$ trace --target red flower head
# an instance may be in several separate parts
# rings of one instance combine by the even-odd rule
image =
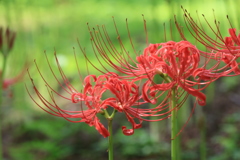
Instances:
[[[137,129],[141,127],[141,124],[142,120],[141,116],[143,116],[143,109],[139,108],[141,104],[146,103],[144,102],[140,102],[142,97],[139,92],[139,86],[137,85],[132,81],[122,80],[117,77],[110,77],[105,86],[114,96],[114,97],[111,96],[110,98],[106,99],[106,103],[110,106],[117,110],[119,112],[124,112],[128,120],[132,125],[132,129],[127,129],[125,125],[122,128],[124,134],[127,135],[131,135],[134,133],[134,129]],[[136,123],[134,119],[137,119],[141,122],[138,124]]]
[[[144,117],[151,116],[151,110],[143,109],[139,109],[140,105],[147,103],[142,100],[142,96],[139,92],[139,86],[132,81],[123,80],[115,73],[108,73],[100,76],[90,75],[86,76],[82,83],[83,90],[80,92],[78,91],[72,86],[62,70],[55,53],[56,60],[62,79],[63,80],[59,80],[56,76],[47,59],[50,69],[55,79],[58,83],[61,88],[66,92],[68,96],[59,93],[50,86],[45,79],[40,71],[36,62],[35,63],[38,71],[40,75],[45,83],[50,96],[50,101],[45,98],[43,94],[40,93],[29,73],[29,75],[35,92],[42,104],[41,104],[35,100],[33,96],[28,89],[28,92],[33,101],[41,108],[48,113],[55,116],[62,117],[71,122],[84,122],[90,126],[94,126],[99,133],[104,137],[109,137],[109,132],[100,121],[97,116],[99,113],[103,115],[108,108],[112,108],[117,111],[125,113],[128,120],[132,125],[132,129],[127,129],[124,125],[122,128],[124,135],[131,135],[134,133],[134,129],[140,128],[143,119],[142,116]],[[56,96],[64,99],[70,103],[76,104],[79,109],[78,111],[67,110],[60,108]],[[103,94],[109,94],[108,98],[104,98]],[[60,82],[60,81],[64,81],[64,85]],[[136,123],[136,120],[139,120],[139,123]],[[79,120],[71,120],[73,119],[81,119]]]
[[[170,90],[174,88],[181,88],[190,94],[197,98],[200,105],[205,105],[206,96],[200,91],[205,88],[198,88],[205,83],[199,81],[199,79],[195,80],[195,71],[199,69],[200,56],[197,48],[190,43],[186,41],[176,42],[171,41],[166,43],[154,44],[159,47],[152,50],[146,48],[145,50],[143,59],[149,60],[145,62],[153,64],[151,68],[156,70],[151,74],[147,74],[149,80],[144,84],[143,91],[145,100],[150,102],[154,102],[157,100],[150,101],[147,94],[149,90],[152,98],[156,95],[154,93],[158,91],[165,91]],[[161,84],[155,83],[153,79],[156,74],[160,76],[165,80]],[[148,64],[142,63],[141,65],[148,69],[149,69]],[[211,82],[206,82],[206,85]],[[153,46],[151,45],[148,47],[150,48]]]
[[[97,29],[89,30],[95,55],[99,62],[102,66],[103,70],[101,70],[89,61],[96,69],[102,73],[110,72],[109,71],[106,66],[107,65],[121,73],[120,78],[125,79],[131,79],[135,81],[146,80],[146,79],[150,80],[144,85],[146,90],[152,84],[155,75],[166,74],[172,81],[158,85],[154,85],[156,89],[155,90],[164,88],[166,90],[176,86],[183,88],[184,90],[197,97],[201,105],[205,105],[205,96],[200,91],[205,88],[200,85],[206,85],[222,76],[232,72],[234,68],[227,70],[228,66],[219,69],[219,63],[217,63],[212,67],[206,66],[209,62],[209,58],[203,57],[206,59],[200,60],[201,51],[187,41],[177,42],[170,41],[166,43],[151,44],[145,48],[143,54],[139,55],[134,47],[128,27],[128,23],[126,23],[130,42],[134,58],[132,58],[129,51],[124,46],[114,20],[114,22],[119,43],[120,49],[114,46],[106,30],[105,26],[102,26],[102,30],[98,25]],[[87,59],[87,55],[84,49],[80,46],[81,50]],[[205,61],[203,65],[199,66],[201,61]],[[144,19],[144,27],[146,32],[146,24]],[[224,70],[224,73],[219,73],[219,71]],[[151,103],[154,103],[155,99],[153,98]],[[144,95],[145,99],[148,95]]]
[[[207,52],[200,50],[199,51],[203,57],[205,57],[208,61],[212,60],[210,61],[214,62],[211,69],[204,71],[208,72],[208,76],[210,77],[233,76],[238,75],[240,74],[240,70],[237,61],[240,56],[240,34],[236,35],[236,29],[232,28],[229,29],[229,32],[230,36],[228,37],[224,37],[221,33],[221,31],[219,23],[215,20],[215,24],[216,30],[213,29],[214,27],[210,25],[210,24],[206,19],[204,15],[203,16],[208,26],[210,31],[215,35],[214,37],[209,35],[209,33],[204,29],[195,21],[193,19],[187,11],[183,9],[184,13],[184,16],[187,28],[190,33],[195,39],[206,47],[208,51]],[[188,40],[183,33],[179,23],[178,23],[176,19],[176,25],[183,40]]]
[[[39,73],[45,83],[50,96],[50,101],[45,98],[43,94],[40,93],[35,84],[33,80],[29,74],[34,90],[37,96],[41,102],[41,104],[35,100],[33,96],[27,88],[27,90],[32,100],[41,108],[48,113],[55,116],[62,117],[71,122],[77,123],[78,122],[84,122],[90,126],[94,126],[99,133],[104,137],[108,137],[109,135],[108,131],[100,121],[96,115],[103,112],[101,111],[107,107],[101,99],[101,97],[105,90],[103,86],[105,82],[104,79],[107,79],[107,76],[101,76],[97,77],[93,75],[90,75],[85,78],[82,84],[84,88],[83,92],[78,91],[71,85],[69,81],[66,77],[60,66],[57,58],[55,53],[56,60],[64,85],[61,82],[56,76],[51,67],[49,63],[48,58],[47,60],[51,71],[55,79],[59,85],[67,95],[60,94],[50,86],[45,79],[40,71],[36,62],[35,63]],[[71,102],[68,104],[75,104],[79,110],[75,111],[70,110],[66,110],[59,107],[58,101],[54,95],[65,100]],[[76,119],[78,120],[71,120]]]

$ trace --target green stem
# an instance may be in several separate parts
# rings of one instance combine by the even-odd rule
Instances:
[[[116,112],[116,110],[114,109],[110,117],[106,109],[104,111],[104,115],[108,121],[108,129],[109,133],[108,142],[108,158],[109,160],[113,160],[113,140],[112,125],[112,121],[114,116]]]
[[[2,128],[3,112],[2,114],[3,110],[2,108],[3,106],[3,87],[2,89],[4,81],[4,76],[6,69],[7,56],[3,56],[3,61],[2,68],[1,72],[2,70],[0,77],[0,86],[1,84],[0,89],[0,160],[3,160],[3,156],[2,145]]]
[[[176,115],[177,113],[176,109],[174,109],[176,106],[175,89],[175,86],[172,90],[171,95],[171,108],[172,110],[171,114],[172,112],[171,121],[171,140],[172,138],[171,143],[171,160],[177,160],[179,155],[178,154],[178,139],[176,138],[177,132],[177,120]]]
[[[180,145],[180,140],[178,136],[177,137],[178,131],[177,113],[177,109],[175,108],[177,104],[177,101],[175,97],[176,95],[176,87],[173,87],[171,92],[171,96],[170,101],[171,105],[170,110],[172,110],[171,113],[171,160],[178,160],[180,159],[179,155],[180,149],[179,143]],[[171,80],[168,76],[168,75],[163,73],[159,73],[160,76],[168,83],[172,82],[171,81]]]
[[[1,71],[0,80],[1,84],[3,84],[5,72],[6,71],[7,57],[6,55],[3,55],[3,62]],[[2,91],[2,86],[1,89]]]
[[[200,159],[202,160],[206,160],[206,124],[205,117],[202,113],[202,115],[199,121],[200,135],[201,142],[200,143]]]
[[[113,142],[112,127],[112,119],[110,119],[112,118],[108,119],[108,129],[110,136],[108,138],[108,144],[109,142],[108,146],[109,144],[108,150],[108,154],[109,160],[113,160]]]

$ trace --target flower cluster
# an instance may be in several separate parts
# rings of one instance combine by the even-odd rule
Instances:
[[[114,46],[104,26],[92,30],[89,29],[94,53],[103,69],[101,70],[90,61],[85,50],[80,46],[83,54],[90,64],[103,74],[99,76],[93,75],[86,76],[82,82],[82,90],[79,91],[72,86],[63,71],[55,54],[56,62],[61,76],[61,80],[57,78],[47,59],[50,69],[55,79],[59,85],[66,94],[59,93],[51,87],[40,71],[36,62],[37,69],[45,83],[50,96],[50,100],[46,99],[39,91],[30,75],[31,81],[35,92],[41,103],[35,99],[28,89],[29,94],[35,103],[45,111],[55,116],[62,117],[71,122],[84,122],[90,126],[94,126],[99,133],[104,137],[108,137],[109,133],[98,117],[98,115],[103,115],[108,119],[113,118],[115,112],[124,113],[131,126],[129,130],[126,126],[122,126],[122,130],[125,135],[132,135],[135,129],[140,128],[143,121],[159,121],[171,117],[173,111],[178,111],[189,95],[194,96],[199,105],[204,106],[206,103],[206,96],[202,91],[212,82],[223,76],[234,76],[239,74],[240,72],[237,60],[239,56],[240,36],[235,34],[235,29],[229,29],[230,37],[222,38],[222,43],[217,43],[206,34],[202,34],[203,32],[186,12],[186,17],[192,27],[197,30],[197,34],[195,38],[204,44],[209,50],[209,52],[204,52],[199,49],[188,41],[182,33],[183,41],[178,42],[170,41],[164,43],[150,44],[145,48],[142,54],[138,54],[133,46],[135,57],[134,59],[129,52],[124,46],[117,29],[118,39],[121,52]],[[59,105],[54,95],[64,99],[78,106],[79,110],[75,111],[62,109]],[[168,100],[175,97],[177,103],[173,108]],[[208,45],[198,34],[208,40]],[[128,29],[130,43],[133,47],[129,31]],[[115,70],[115,72],[109,71],[108,67]],[[112,110],[112,115],[107,114]],[[148,104],[155,104],[154,107]]]

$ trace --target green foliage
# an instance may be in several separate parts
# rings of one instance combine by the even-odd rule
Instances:
[[[160,156],[163,160],[165,159],[169,159],[170,149],[169,151],[170,144],[164,141],[159,144],[158,142],[154,141],[149,137],[149,133],[148,131],[144,129],[140,129],[136,130],[135,131],[134,135],[130,136],[126,136],[123,134],[121,129],[119,129],[114,136],[114,151],[118,158],[116,159],[124,159],[128,160],[137,159],[144,159],[147,157],[151,158],[151,160],[157,160]],[[101,139],[96,145],[99,146],[99,151],[105,151],[102,149],[107,148],[108,145],[105,139]]]
[[[225,118],[222,123],[221,126],[220,134],[213,137],[213,141],[218,147],[221,152],[217,155],[210,159],[213,160],[222,160],[229,159],[236,160],[240,159],[240,152],[239,154],[240,146],[240,135],[238,134],[240,121],[239,113],[233,113]]]
[[[14,160],[23,159],[30,160],[34,159],[38,160],[42,159],[51,160],[56,160],[54,159],[63,160],[68,159],[74,155],[77,157],[84,157],[86,152],[90,149],[91,150],[92,145],[95,141],[99,139],[99,136],[95,129],[88,126],[88,125],[80,123],[74,124],[67,121],[63,119],[56,119],[56,117],[41,114],[41,116],[36,116],[33,120],[17,126],[13,135],[14,139],[15,145],[10,148],[10,152],[11,156]],[[98,156],[98,154],[95,155]]]

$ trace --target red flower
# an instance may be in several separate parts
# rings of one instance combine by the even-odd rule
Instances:
[[[105,111],[103,110],[108,110],[112,108],[116,110],[120,113],[124,113],[127,119],[133,127],[129,129],[125,126],[122,127],[122,130],[125,135],[132,135],[135,129],[141,128],[142,121],[156,121],[164,119],[169,117],[171,112],[166,106],[168,103],[167,97],[158,107],[154,108],[146,108],[145,103],[148,103],[148,101],[144,101],[144,96],[140,91],[139,86],[135,80],[128,80],[122,79],[115,73],[108,73],[100,76],[90,75],[86,76],[82,83],[83,90],[80,92],[75,89],[70,83],[66,77],[56,57],[57,66],[61,75],[62,80],[58,79],[53,71],[48,61],[50,69],[55,79],[59,85],[67,94],[60,94],[50,86],[45,79],[39,69],[37,63],[36,66],[38,71],[40,75],[45,83],[51,99],[47,100],[44,95],[40,93],[35,84],[33,80],[29,74],[34,90],[41,103],[37,102],[32,95],[28,89],[27,89],[30,96],[35,103],[41,108],[48,113],[55,116],[62,117],[71,122],[84,122],[90,126],[94,126],[99,133],[104,137],[110,136],[107,130],[97,117],[99,113],[104,115]],[[75,111],[63,109],[58,105],[59,98],[63,98],[71,104],[76,104],[79,109]],[[159,117],[155,120],[148,120],[150,116]],[[103,94],[107,95],[109,97],[104,98]],[[160,117],[164,115],[164,118]],[[63,80],[64,84],[61,83]]]
[[[215,19],[215,25],[217,26],[212,27],[208,21],[206,19],[204,15],[203,16],[209,28],[215,36],[210,36],[210,34],[208,33],[196,22],[193,19],[187,11],[188,10],[184,10],[184,16],[187,28],[191,35],[199,42],[205,46],[208,50],[207,52],[205,51],[199,50],[200,54],[207,59],[205,60],[213,62],[212,65],[211,69],[205,72],[208,72],[210,77],[232,76],[238,75],[240,74],[240,70],[237,61],[240,56],[240,34],[236,35],[236,29],[232,28],[229,29],[229,32],[230,36],[228,37],[224,37],[221,33],[220,26]],[[183,33],[179,23],[178,23],[176,19],[176,25],[183,40],[188,40]],[[212,28],[217,27],[216,31]],[[209,65],[210,67],[210,62]]]
[[[113,44],[104,26],[102,26],[102,31],[99,26],[97,29],[89,30],[95,55],[99,62],[102,66],[103,70],[101,70],[89,61],[96,69],[102,73],[110,72],[104,64],[108,65],[112,68],[121,73],[122,73],[119,78],[128,80],[141,81],[145,83],[143,87],[143,99],[150,103],[156,103],[158,98],[161,94],[160,91],[167,91],[175,87],[181,88],[188,93],[196,97],[200,105],[205,105],[206,99],[205,95],[201,91],[205,88],[212,82],[222,76],[228,75],[233,72],[237,72],[237,68],[235,63],[229,63],[223,67],[219,67],[223,61],[227,62],[230,58],[226,57],[225,60],[222,56],[220,59],[215,58],[220,56],[220,54],[211,55],[211,53],[205,54],[187,41],[176,42],[170,41],[166,43],[151,44],[145,48],[143,54],[137,53],[132,41],[128,27],[127,28],[129,34],[129,38],[133,53],[135,53],[136,58],[132,58],[128,50],[124,46],[115,23],[114,22],[121,50],[118,50]],[[153,80],[155,76],[159,76],[164,77],[165,82],[156,82]],[[84,49],[80,46],[81,49],[86,58],[88,59],[87,55]],[[212,59],[216,61],[214,65],[210,66],[210,60]],[[200,67],[200,60],[202,64]],[[205,59],[199,59],[203,57]],[[157,92],[159,96],[156,96]]]
[[[199,68],[200,56],[197,48],[193,46],[193,45],[186,41],[176,42],[171,41],[166,43],[154,44],[160,47],[153,50],[147,49],[144,50],[149,52],[145,52],[142,59],[146,59],[146,61],[141,61],[141,66],[143,66],[147,69],[144,70],[156,69],[149,75],[147,71],[148,81],[144,84],[143,89],[144,99],[149,102],[153,103],[157,101],[157,97],[151,100],[149,99],[148,95],[151,95],[150,97],[154,97],[156,95],[153,93],[160,91],[165,91],[170,90],[175,87],[181,88],[190,94],[197,98],[200,105],[205,105],[206,97],[201,91],[205,88],[199,86],[203,85],[208,84],[212,81],[204,82],[200,82],[204,79],[194,79],[194,77],[199,75],[194,74]],[[157,83],[153,79],[155,75],[159,75],[165,80],[161,84]],[[151,49],[152,45],[149,46]],[[148,90],[150,93],[148,94]]]
[[[195,97],[199,105],[206,105],[206,97],[202,90],[206,88],[210,83],[222,76],[227,76],[240,73],[238,66],[236,50],[233,46],[238,44],[238,38],[234,37],[234,30],[230,31],[231,37],[226,38],[224,42],[225,46],[233,49],[233,52],[226,52],[223,48],[214,50],[215,46],[211,48],[212,52],[203,52],[186,40],[178,42],[171,41],[164,43],[151,44],[145,48],[142,54],[137,53],[132,43],[130,33],[128,29],[129,39],[136,57],[132,59],[128,51],[126,50],[116,27],[121,52],[117,50],[111,41],[104,26],[101,32],[98,25],[98,31],[93,30],[93,32],[89,29],[94,52],[97,60],[104,70],[98,68],[89,60],[85,51],[80,44],[80,48],[86,59],[90,64],[103,74],[102,76],[88,75],[81,83],[83,89],[79,91],[72,86],[64,73],[55,54],[57,64],[62,80],[58,79],[50,65],[48,59],[47,60],[50,69],[54,77],[58,84],[66,94],[62,94],[53,89],[46,81],[36,64],[37,70],[45,83],[51,99],[47,100],[39,91],[35,85],[31,77],[33,88],[42,103],[40,105],[28,91],[28,93],[35,103],[45,111],[55,116],[62,117],[71,122],[84,122],[90,126],[94,126],[99,133],[105,137],[110,136],[107,130],[97,117],[98,113],[108,115],[106,110],[114,110],[125,114],[132,127],[128,130],[126,126],[121,127],[124,135],[132,135],[135,129],[140,128],[143,121],[159,121],[170,117],[173,110],[177,110],[183,105],[189,94]],[[64,99],[79,107],[78,111],[65,110],[60,108],[57,103],[58,101],[54,95]],[[169,100],[175,94],[176,104],[175,108],[171,106]],[[109,71],[105,64],[109,65],[113,69],[121,73],[121,75]],[[156,107],[150,108],[146,107],[146,103],[156,104]],[[160,80],[156,82],[155,77],[160,76]],[[213,43],[206,35],[202,36]],[[191,21],[193,28],[198,27]],[[216,62],[209,67],[212,61]],[[149,117],[157,117],[154,119],[149,119]],[[201,38],[201,42],[206,43]],[[222,68],[222,63],[226,63]],[[217,47],[221,46],[218,42]],[[183,39],[186,37],[182,34]],[[104,98],[107,94],[108,98]]]
[[[99,76],[97,79],[95,75],[90,75],[85,78],[83,84],[82,84],[84,88],[83,92],[79,92],[72,86],[62,70],[56,56],[56,60],[64,85],[60,81],[55,75],[49,63],[49,66],[55,79],[59,85],[66,93],[65,95],[59,93],[50,86],[45,79],[39,69],[37,63],[36,66],[40,75],[45,83],[51,99],[50,101],[45,98],[43,94],[40,93],[35,84],[33,80],[29,74],[34,90],[41,103],[37,102],[32,95],[28,89],[27,90],[32,100],[42,109],[48,113],[55,116],[62,117],[71,122],[84,122],[90,126],[94,126],[99,133],[104,137],[108,137],[109,133],[102,123],[100,121],[97,116],[98,113],[102,113],[102,109],[106,109],[106,105],[104,103],[101,99],[101,97],[104,92],[103,84],[105,83],[104,79],[108,76]],[[76,111],[61,109],[59,106],[55,94],[58,98],[62,98],[71,103],[68,104],[76,104],[76,107],[80,109]],[[78,120],[71,120],[76,119]]]
[[[204,94],[200,92],[202,90],[209,84],[220,77],[236,70],[232,64],[233,68],[227,71],[228,65],[221,69],[224,73],[219,74],[219,63],[217,63],[212,67],[208,67],[209,59],[205,58],[205,63],[201,66],[199,66],[200,60],[200,51],[186,40],[178,43],[171,41],[165,43],[151,44],[145,48],[143,54],[139,55],[134,47],[130,34],[130,32],[127,27],[130,43],[132,47],[132,51],[135,55],[136,58],[132,58],[128,50],[124,46],[115,23],[114,22],[119,42],[120,50],[117,49],[113,44],[104,26],[102,26],[102,31],[98,25],[97,29],[89,30],[95,55],[99,62],[102,66],[103,70],[100,69],[90,62],[96,69],[102,73],[110,72],[109,71],[106,66],[107,65],[121,73],[120,78],[128,80],[141,81],[148,78],[151,82],[146,82],[145,89],[149,87],[150,84],[155,86],[155,91],[163,87],[167,90],[175,86],[175,84],[191,94],[197,97],[201,105],[205,105],[205,98]],[[156,85],[153,82],[154,75],[164,74],[168,75],[172,82]],[[84,49],[80,46],[81,49],[86,58],[88,59],[87,55]],[[147,98],[147,94],[144,94],[145,100],[151,100]],[[152,104],[157,98],[151,98]]]
[[[106,99],[106,104],[107,104],[115,109],[119,112],[124,112],[128,120],[132,125],[132,129],[127,129],[126,125],[122,127],[123,133],[126,135],[131,135],[134,133],[134,129],[137,129],[141,127],[142,120],[141,116],[145,116],[143,114],[143,109],[140,108],[140,105],[146,103],[144,102],[140,102],[142,97],[139,92],[139,86],[137,85],[132,81],[122,80],[117,77],[110,77],[108,81],[106,83],[104,87],[110,91],[114,96]],[[137,124],[134,119],[138,119],[140,122]]]
[[[55,116],[62,117],[71,122],[84,122],[90,126],[94,126],[99,133],[104,137],[110,136],[107,130],[97,117],[99,113],[104,114],[104,110],[109,110],[107,109],[112,108],[116,110],[120,113],[124,113],[131,124],[133,128],[129,129],[125,126],[122,127],[123,133],[126,135],[132,135],[134,132],[134,130],[140,128],[143,120],[149,121],[148,119],[144,119],[144,117],[154,116],[158,116],[159,109],[151,109],[141,108],[147,102],[143,100],[142,94],[140,94],[139,87],[134,81],[126,80],[122,79],[115,73],[108,73],[100,76],[90,75],[86,76],[82,83],[83,90],[80,92],[78,91],[72,86],[62,70],[58,61],[57,56],[56,59],[57,65],[62,79],[61,81],[57,78],[47,59],[50,69],[55,79],[59,85],[67,94],[60,94],[50,86],[45,79],[39,69],[37,63],[36,66],[38,71],[43,80],[46,84],[50,97],[50,101],[46,99],[44,95],[40,93],[35,84],[33,80],[29,74],[34,90],[41,103],[37,102],[32,95],[28,89],[27,89],[30,96],[35,103],[41,108],[48,113]],[[63,109],[59,106],[58,102],[59,98],[63,98],[70,103],[78,105],[79,110],[75,111]],[[103,94],[108,95],[108,97],[104,98]],[[58,100],[56,96],[59,96]],[[64,84],[60,83],[63,81]],[[138,123],[135,121],[139,121]]]

